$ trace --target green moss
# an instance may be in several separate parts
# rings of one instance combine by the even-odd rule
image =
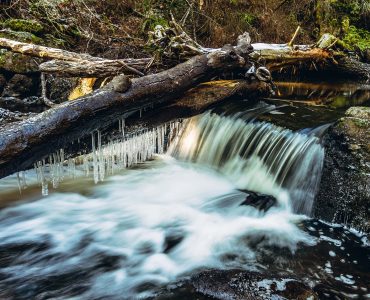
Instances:
[[[142,31],[144,32],[148,30],[154,30],[154,29],[157,25],[161,25],[164,28],[168,28],[169,26],[168,21],[165,19],[159,16],[152,15],[144,20],[142,27]]]
[[[369,120],[364,119],[360,118],[353,118],[352,120],[354,124],[358,127],[363,128],[368,128],[370,125],[370,124]]]
[[[62,39],[57,38],[51,34],[45,34],[44,38],[47,46],[59,48],[62,48],[66,46],[66,41]]]
[[[9,19],[4,22],[3,23],[3,27],[8,28],[14,31],[29,32],[35,34],[40,34],[42,33],[44,29],[42,25],[38,22],[33,20],[15,19]]]
[[[348,17],[351,21],[352,22],[357,22],[359,19],[359,17],[361,9],[359,1],[351,0],[332,0],[330,4],[331,6],[339,16],[346,17]]]
[[[38,44],[42,44],[43,42],[44,41],[40,38],[31,33],[27,32],[14,31],[10,30],[8,30],[0,32],[0,37],[2,38],[6,38],[16,40],[21,42]]]
[[[33,58],[29,56],[11,52],[4,49],[3,49],[1,50],[0,51],[0,69],[5,70],[9,72],[16,73],[25,73],[36,72],[38,69],[38,64],[37,59]]]
[[[6,54],[8,51],[4,49],[0,49],[0,66],[4,65],[6,60]]]

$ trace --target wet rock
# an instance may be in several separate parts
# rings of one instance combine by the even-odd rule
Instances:
[[[2,97],[12,97],[23,98],[29,95],[32,95],[37,89],[37,85],[34,79],[28,76],[20,74],[15,74],[7,83],[2,93]]]
[[[345,224],[367,232],[370,230],[370,107],[352,107],[346,111],[345,117],[341,118],[328,132],[324,139],[324,143],[326,151],[322,180],[315,204],[314,211],[315,216],[328,221]]]
[[[55,103],[61,103],[68,100],[68,97],[77,84],[79,79],[77,78],[64,78],[58,77],[51,75],[47,75],[46,79],[47,83],[47,95],[50,100]]]
[[[21,99],[14,97],[0,97],[0,108],[16,112],[22,112],[26,113],[35,112],[41,112],[49,108],[44,104],[44,103],[41,97],[34,96],[30,96],[23,99]]]
[[[273,277],[273,275],[247,271],[243,270],[207,270],[192,276],[189,280],[180,283],[176,286],[161,293],[155,298],[156,300],[173,299],[233,299],[237,300],[280,299],[310,299],[314,300],[318,298],[315,292],[308,286],[304,283],[296,279],[281,277],[282,276]]]
[[[175,232],[170,232],[166,235],[164,243],[164,253],[168,253],[181,243],[184,238],[184,233],[173,231]]]
[[[1,73],[0,75],[0,94],[1,94],[6,84],[6,80],[5,75],[4,77]]]
[[[273,196],[249,191],[247,191],[248,195],[247,194],[246,199],[239,205],[247,205],[255,207],[257,209],[265,212],[271,208],[271,207],[276,205],[277,201]]]

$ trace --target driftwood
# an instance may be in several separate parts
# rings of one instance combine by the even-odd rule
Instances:
[[[28,169],[35,162],[42,159],[47,155],[67,145],[72,141],[86,135],[99,128],[103,128],[130,112],[150,103],[174,100],[186,91],[200,83],[208,80],[226,70],[249,69],[251,65],[249,61],[250,47],[250,39],[248,34],[240,36],[236,47],[229,46],[213,52],[195,57],[166,71],[151,75],[132,79],[125,92],[118,92],[111,88],[100,89],[86,96],[73,101],[61,104],[26,120],[10,124],[0,130],[0,179],[17,171]]]

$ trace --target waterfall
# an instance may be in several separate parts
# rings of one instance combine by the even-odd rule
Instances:
[[[170,148],[170,153],[177,158],[209,166],[218,170],[227,176],[241,189],[252,190],[273,195],[277,198],[281,205],[290,205],[295,212],[310,215],[314,198],[319,184],[323,164],[324,150],[316,137],[294,132],[268,123],[260,122],[246,122],[235,117],[227,117],[206,113],[187,120],[180,135]],[[286,191],[289,199],[282,197],[282,189]]]

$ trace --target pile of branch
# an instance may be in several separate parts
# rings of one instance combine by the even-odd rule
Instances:
[[[201,83],[205,82],[227,70],[249,70],[252,65],[248,58],[251,51],[249,35],[246,33],[238,38],[237,46],[233,47],[229,45],[210,53],[196,56],[185,62],[165,71],[159,73],[131,79],[123,75],[118,75],[106,86],[76,100],[63,103],[35,116],[23,121],[12,123],[2,128],[0,132],[0,178],[31,167],[35,162],[40,160],[59,149],[65,147],[72,141],[89,134],[96,129],[107,127],[117,120],[138,109],[151,103],[159,103],[172,101],[181,96],[185,92]],[[233,94],[245,91],[267,94],[271,87],[270,83],[261,81],[255,76],[253,80],[229,86],[229,92],[219,97],[221,100]],[[35,53],[36,49],[29,49],[27,53]]]
[[[370,65],[349,57],[338,51],[331,49],[336,42],[326,43],[327,39],[325,34],[315,45],[292,45],[293,40],[287,44],[273,44],[259,43],[251,44],[253,50],[250,54],[250,59],[260,64],[265,65],[272,71],[280,71],[288,67],[305,68],[315,69],[319,72],[326,71],[336,72],[337,76],[349,77],[353,79],[361,79],[366,81],[370,79]],[[130,59],[106,59],[53,48],[18,42],[0,37],[0,48],[6,48],[12,51],[32,56],[45,58],[50,60],[39,65],[40,72],[55,74],[62,77],[99,77],[103,78],[124,73],[128,75],[143,76],[146,70],[153,64],[154,58]],[[162,50],[162,55],[172,59],[183,61],[194,56],[211,53],[221,49],[204,48],[183,31],[180,25],[173,19],[171,28],[164,28],[158,25],[153,32],[149,33],[149,45]]]

